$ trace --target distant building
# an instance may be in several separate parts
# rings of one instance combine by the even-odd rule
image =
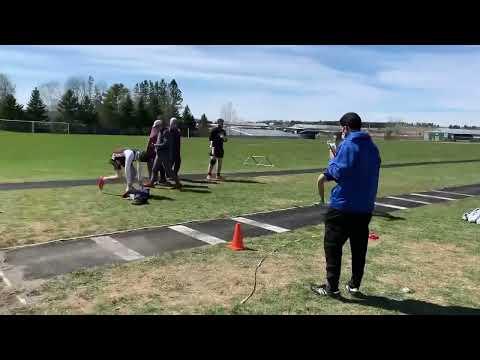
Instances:
[[[480,130],[460,129],[440,128],[430,131],[424,131],[424,140],[429,141],[459,141],[463,140],[474,141],[480,141]]]

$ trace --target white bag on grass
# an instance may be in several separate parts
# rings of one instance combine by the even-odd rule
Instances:
[[[476,222],[477,219],[480,215],[480,208],[475,208],[463,214],[462,219],[469,222]],[[475,220],[472,219],[475,218]]]
[[[480,219],[480,208],[477,208],[468,213],[467,217],[467,221],[470,223],[477,223],[477,220]]]

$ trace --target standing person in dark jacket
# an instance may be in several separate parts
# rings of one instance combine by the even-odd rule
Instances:
[[[162,120],[155,145],[154,146],[156,150],[156,155],[155,160],[153,165],[152,174],[149,182],[144,184],[145,187],[154,187],[154,183],[158,178],[158,172],[161,166],[163,166],[167,177],[172,178],[175,182],[175,188],[181,188],[181,185],[177,176],[173,173],[172,169],[171,160],[171,138],[169,130],[167,126],[167,121],[163,119]]]
[[[153,165],[156,155],[155,143],[157,142],[158,133],[161,126],[161,118],[155,120],[152,126],[147,145],[146,154],[147,158],[148,158],[147,162],[147,166],[150,180],[152,177],[152,173]],[[166,181],[164,167],[160,167],[160,183],[165,183]],[[154,178],[158,178],[157,174]]]
[[[338,148],[335,155],[322,175],[318,178],[318,185],[321,201],[324,202],[323,183],[329,181],[334,181],[338,184],[332,189],[329,208],[325,216],[325,227],[324,246],[326,261],[326,283],[320,286],[312,285],[311,290],[318,295],[337,296],[341,293],[338,286],[341,270],[342,248],[346,241],[350,239],[352,262],[352,276],[345,289],[352,295],[358,294],[364,272],[365,263],[368,244],[369,226],[375,204],[375,200],[378,187],[379,173],[381,160],[378,149],[367,132],[361,131],[361,118],[355,113],[346,113],[340,120],[344,139]]]
[[[173,173],[178,177],[178,173],[180,168],[181,162],[181,135],[180,131],[178,127],[177,119],[173,117],[170,120],[170,126],[169,130],[171,138],[171,152],[170,156],[171,160]]]
[[[224,155],[224,151],[223,144],[227,141],[226,134],[225,130],[223,129],[224,119],[217,119],[217,126],[211,131],[209,139],[210,143],[210,162],[208,170],[207,180],[225,180],[221,175],[222,162]],[[215,179],[212,176],[212,171],[216,164],[217,166],[217,171]]]

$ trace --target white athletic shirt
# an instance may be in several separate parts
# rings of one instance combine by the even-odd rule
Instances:
[[[128,187],[132,187],[134,182],[137,181],[141,186],[141,172],[140,163],[138,160],[140,152],[131,149],[127,149],[123,151],[125,158],[125,175]],[[135,167],[133,161],[137,161],[137,170]]]

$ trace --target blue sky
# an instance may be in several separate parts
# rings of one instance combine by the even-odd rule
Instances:
[[[86,77],[91,74],[97,81],[103,81],[110,85],[119,81],[129,87],[145,79],[176,79],[184,94],[184,104],[188,104],[196,117],[204,113],[211,119],[219,116],[222,105],[231,101],[238,115],[244,120],[259,121],[275,119],[314,121],[323,120],[337,120],[344,112],[357,111],[366,121],[387,121],[391,119],[434,122],[444,125],[453,124],[480,125],[480,46],[143,46],[95,46],[83,45],[61,46],[4,46],[0,47],[0,72],[9,76],[16,86],[16,96],[20,103],[26,103],[34,86],[51,81],[59,81],[62,85],[69,76]]]

